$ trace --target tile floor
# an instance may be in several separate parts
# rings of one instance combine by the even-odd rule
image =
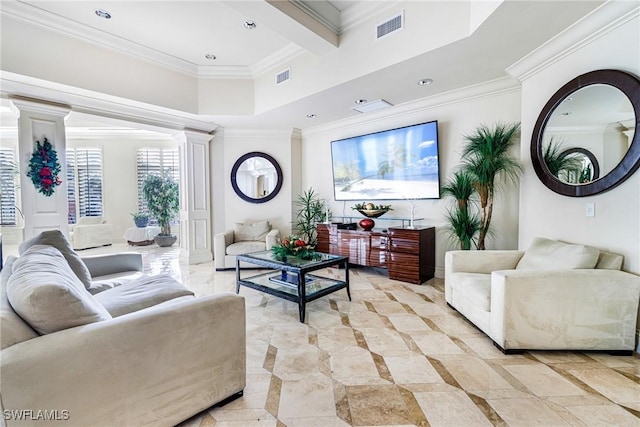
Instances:
[[[351,303],[343,290],[308,304],[306,324],[299,323],[297,305],[243,287],[240,292],[247,300],[247,386],[243,397],[223,407],[209,409],[182,423],[179,427],[276,426],[304,427],[361,426],[515,426],[640,426],[640,358],[615,356],[601,353],[564,352],[528,352],[521,355],[503,355],[487,337],[445,304],[442,279],[434,279],[418,287],[387,279],[380,271],[355,267],[351,272]],[[199,295],[235,291],[235,272],[214,272],[213,264],[187,265],[178,258],[178,250],[153,247],[137,248],[144,253],[145,269],[150,273],[169,272]],[[324,272],[330,275],[344,274],[341,270],[329,269]],[[124,245],[114,245],[109,251],[123,249]],[[88,254],[102,250],[83,251]]]

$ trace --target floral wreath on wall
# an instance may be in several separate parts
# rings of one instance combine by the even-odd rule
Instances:
[[[62,169],[57,158],[57,154],[52,145],[45,136],[43,144],[36,140],[36,148],[32,155],[29,164],[29,170],[26,175],[30,177],[34,185],[38,191],[46,196],[50,196],[54,193],[54,188],[62,183],[58,175]]]

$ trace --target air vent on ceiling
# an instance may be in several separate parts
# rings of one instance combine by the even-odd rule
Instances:
[[[393,33],[403,29],[404,23],[404,12],[401,12],[376,26],[376,40],[387,36]]]
[[[291,71],[289,67],[288,69],[287,69],[276,74],[276,85],[282,84],[283,83],[291,79]]]

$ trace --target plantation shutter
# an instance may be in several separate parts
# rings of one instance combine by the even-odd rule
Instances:
[[[78,189],[78,201],[80,216],[102,216],[103,212],[102,199],[102,153],[100,149],[94,148],[80,148],[76,150]]]
[[[143,196],[143,185],[147,176],[155,174],[160,176],[169,175],[177,182],[179,182],[179,152],[177,148],[142,148],[137,151],[137,174],[138,196],[138,208],[139,212],[149,213],[146,203]],[[156,224],[157,222],[152,218],[151,223]]]
[[[77,220],[76,199],[76,181],[75,176],[76,172],[75,149],[71,148],[67,148],[66,152],[67,174],[67,186],[68,208],[68,224],[75,224]]]
[[[67,149],[67,171],[68,187],[69,209],[69,222],[73,224],[77,221],[78,216],[103,216],[102,185],[102,173],[103,165],[101,149],[88,147],[88,148]]]
[[[16,164],[13,150],[2,146],[0,149],[0,225],[6,226],[9,225],[16,225],[16,200],[15,177]]]

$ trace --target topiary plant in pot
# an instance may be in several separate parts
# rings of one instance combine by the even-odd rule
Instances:
[[[179,184],[170,176],[148,175],[143,184],[143,197],[152,216],[157,220],[158,224],[161,228],[161,232],[154,240],[160,246],[170,246],[177,240],[177,236],[171,234],[171,221],[177,217],[179,210]]]

